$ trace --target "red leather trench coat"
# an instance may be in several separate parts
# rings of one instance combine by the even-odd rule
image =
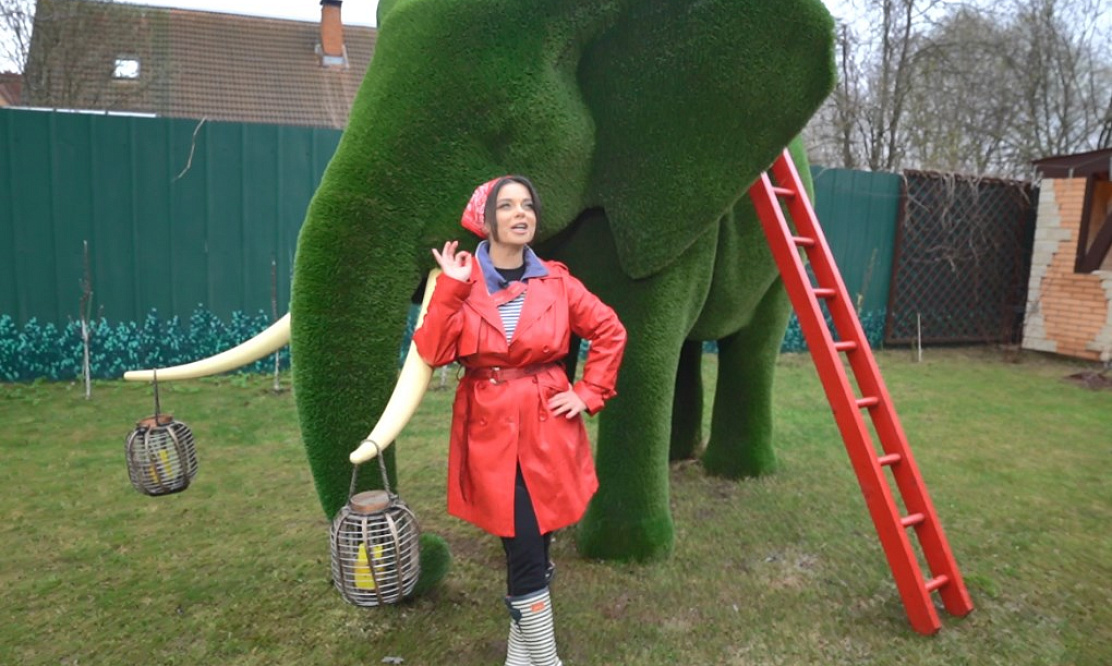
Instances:
[[[553,416],[546,407],[550,397],[570,387],[561,361],[568,353],[571,332],[591,343],[582,378],[572,387],[593,415],[613,394],[626,339],[625,330],[613,311],[592,294],[558,262],[542,262],[549,275],[531,278],[525,283],[518,282],[490,295],[476,261],[468,283],[442,275],[437,280],[426,316],[413,337],[419,355],[434,368],[457,360],[466,368],[517,368],[539,364],[553,364],[536,374],[500,381],[463,374],[453,405],[447,490],[448,512],[498,536],[514,537],[514,488],[517,463],[530,492],[541,533],[547,533],[579,521],[598,485],[589,443],[582,417]],[[527,293],[512,341],[507,343],[497,306],[516,297],[523,289]]]

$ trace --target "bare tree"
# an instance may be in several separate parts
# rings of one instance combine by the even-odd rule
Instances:
[[[34,13],[35,0],[0,0],[0,72],[10,65],[20,72],[24,70],[30,46]]]
[[[1099,149],[1112,148],[1112,97],[1111,95],[1105,112],[1097,147]]]
[[[925,39],[925,43],[919,52],[914,74],[916,84],[908,97],[905,164],[936,171],[1005,175],[1014,169],[1005,153],[1015,131],[1016,109],[1020,101],[1014,36],[996,20],[984,12],[961,8],[945,17]]]
[[[24,102],[29,105],[63,108],[102,109],[146,111],[156,107],[155,95],[165,87],[164,59],[157,56],[168,47],[167,11],[104,0],[38,0],[24,71]]]
[[[918,85],[911,126],[919,129],[915,157],[924,168],[1014,177],[1028,176],[1030,161],[1050,155],[1094,149],[1098,146],[1101,127],[1107,113],[1104,97],[1112,86],[1108,57],[1100,47],[1098,5],[1090,0],[1018,0],[1004,13],[964,10],[951,15],[928,38],[933,47],[916,71]]]
[[[865,27],[859,22],[840,22],[837,35],[839,79],[836,89],[809,129],[807,137],[819,146],[811,156],[819,161],[836,150],[842,167],[895,171],[903,165],[906,148],[906,118],[908,100],[916,85],[914,71],[925,42],[923,38],[947,3],[942,0],[863,0],[854,5],[856,13],[876,18]]]
[[[844,21],[839,21],[836,27],[836,63],[838,70],[838,82],[827,101],[820,109],[805,131],[811,161],[818,164],[837,165],[852,169],[859,167],[858,132],[864,106],[863,74],[855,58],[860,51],[857,34]]]
[[[1000,7],[983,1],[962,3],[937,0],[862,0],[857,9],[875,18],[869,29],[852,20],[838,25],[840,84],[807,130],[815,163],[879,170],[914,168],[1014,177],[1028,176],[1030,160],[1049,155],[1092,149],[1112,142],[1112,57],[1108,53],[1110,22],[1101,20],[1101,0],[1013,0]]]
[[[1102,3],[1097,0],[1017,0],[1014,28],[1019,48],[1019,55],[1026,63],[1020,82],[1022,97],[1017,127],[1025,130],[1015,141],[1015,159],[1025,162],[1042,157],[1095,148],[1106,111],[1105,96],[1112,87],[1107,68],[1107,35],[1102,36],[1098,21]]]
[[[903,160],[902,123],[906,103],[912,85],[911,66],[913,55],[913,42],[917,34],[915,18],[920,13],[915,0],[870,0],[871,11],[879,11],[881,21],[874,26],[874,44],[878,45],[877,55],[870,62],[871,103],[865,108],[862,117],[862,131],[866,163],[873,170],[893,170]]]

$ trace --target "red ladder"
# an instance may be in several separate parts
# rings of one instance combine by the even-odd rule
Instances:
[[[770,169],[778,185],[774,186],[766,172],[748,189],[816,366],[913,629],[925,635],[939,631],[941,624],[930,595],[937,590],[948,613],[963,617],[974,608],[916,464],[861,325],[789,152],[785,150]],[[913,527],[932,576],[925,579],[907,531]],[[902,516],[883,469],[890,469],[908,512]],[[863,396],[856,397],[840,354],[845,354]],[[869,413],[884,455],[878,454],[862,412]],[[813,286],[798,248],[805,249],[818,286]],[[825,301],[839,339],[827,326],[819,301]],[[789,227],[779,202],[782,198],[796,227],[796,234]]]

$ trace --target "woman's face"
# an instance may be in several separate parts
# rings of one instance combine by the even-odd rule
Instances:
[[[532,241],[536,230],[536,218],[533,201],[528,189],[520,183],[511,181],[504,184],[496,194],[495,207],[495,219],[489,233],[491,242],[511,246],[524,246]]]

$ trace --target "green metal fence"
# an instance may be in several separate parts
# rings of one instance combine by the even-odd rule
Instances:
[[[812,172],[815,190],[815,209],[844,281],[859,313],[884,311],[887,303],[894,241],[900,201],[900,176],[896,174],[813,167]]]
[[[900,198],[900,176],[895,174],[812,167],[815,192],[815,210],[868,340],[874,348],[882,345],[892,262],[892,255]],[[782,347],[782,351],[803,351],[807,346],[793,314]]]
[[[290,276],[296,238],[310,200],[341,136],[338,130],[92,114],[0,109],[0,381],[40,376],[71,377],[80,345],[72,322],[79,316],[84,242],[89,243],[98,376],[117,376],[121,368],[187,361],[264,327],[271,311],[273,269],[280,313],[288,309]],[[899,176],[814,167],[816,210],[871,342],[881,343],[899,198]],[[804,349],[797,325],[786,335],[784,350]]]
[[[279,308],[287,308],[292,257],[305,210],[341,135],[338,130],[19,110],[0,110],[0,310],[21,325],[31,319],[62,323],[77,315],[83,266],[83,243],[88,240],[95,312],[115,321],[141,321],[152,308],[164,315],[187,317],[200,306],[223,318],[235,311],[271,311],[272,261],[276,263]]]

